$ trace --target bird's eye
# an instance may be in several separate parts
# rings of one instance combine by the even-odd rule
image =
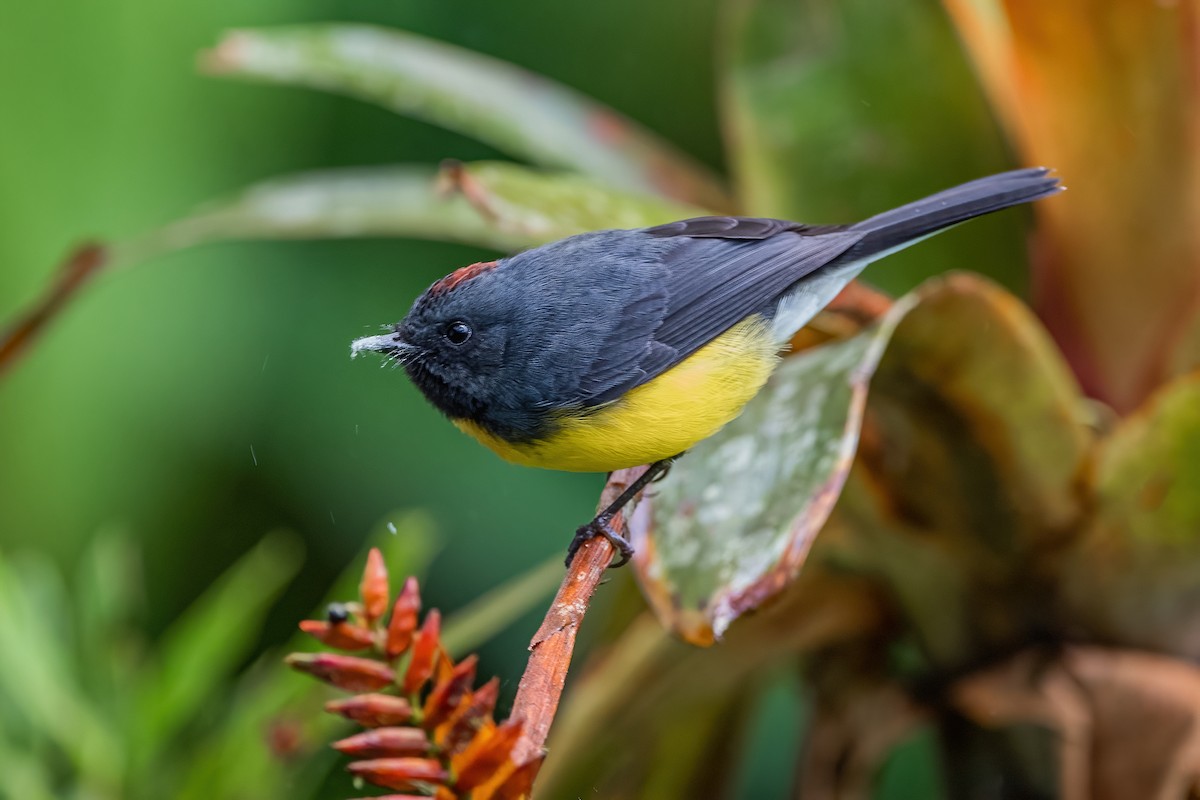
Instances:
[[[445,337],[451,344],[460,345],[466,342],[472,335],[472,330],[469,325],[461,321],[454,321],[448,325],[444,333]]]

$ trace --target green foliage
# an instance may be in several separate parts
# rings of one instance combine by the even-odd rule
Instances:
[[[294,535],[269,534],[225,573],[156,641],[146,640],[138,622],[146,602],[138,550],[125,533],[109,530],[98,535],[79,561],[77,578],[69,583],[42,555],[20,554],[0,557],[0,749],[6,769],[0,771],[0,797],[23,798],[279,798],[314,797],[333,759],[324,746],[339,724],[316,713],[326,692],[279,667],[277,650],[255,657],[264,616],[300,567],[302,553]],[[472,649],[546,598],[558,582],[558,563],[533,570],[447,621],[445,635],[455,648]],[[426,514],[392,513],[370,538],[404,574],[422,574],[434,552],[436,539]],[[361,570],[361,557],[347,568],[329,598],[353,596]],[[308,638],[296,635],[290,647],[312,648]]]

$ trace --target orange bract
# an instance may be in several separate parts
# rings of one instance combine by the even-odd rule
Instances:
[[[388,795],[382,800],[432,796],[441,800],[515,800],[528,796],[541,757],[517,764],[512,757],[523,726],[514,720],[498,725],[492,717],[500,682],[494,678],[473,692],[478,658],[472,654],[456,664],[445,652],[440,639],[440,613],[431,609],[418,629],[420,600],[417,582],[409,577],[394,603],[390,621],[382,619],[389,602],[387,572],[378,550],[371,550],[360,586],[360,601],[361,614],[340,622],[305,620],[299,627],[328,646],[362,651],[366,657],[324,653],[293,654],[285,660],[291,666],[339,688],[364,694],[329,702],[324,708],[369,729],[333,743],[334,748],[356,759],[346,768],[359,779],[406,794]],[[398,669],[406,656],[407,666]]]

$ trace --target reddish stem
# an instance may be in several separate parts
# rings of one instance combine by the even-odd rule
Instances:
[[[521,736],[512,754],[513,763],[521,765],[540,758],[562,694],[578,631],[587,611],[591,596],[602,579],[616,551],[605,538],[597,537],[585,543],[578,551],[543,622],[530,644],[531,656],[520,682],[510,718],[524,722]],[[619,494],[645,471],[645,466],[613,472],[602,493],[597,509],[606,508]],[[626,524],[623,514],[617,514],[610,523],[617,535],[625,535]]]
[[[82,287],[106,262],[106,250],[98,244],[87,244],[76,249],[61,267],[53,284],[40,301],[0,335],[0,374],[12,366],[33,341],[77,293]]]

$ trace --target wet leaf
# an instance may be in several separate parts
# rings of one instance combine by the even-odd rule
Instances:
[[[358,25],[316,25],[283,29],[232,31],[204,57],[203,65],[212,73],[306,86],[351,95],[476,138],[514,156],[540,164],[578,171],[611,185],[718,207],[724,204],[723,193],[707,171],[634,122],[571,89],[503,61],[405,32]]]
[[[1135,415],[1124,420],[1103,444],[1094,470],[1096,509],[1094,526],[1072,552],[1064,572],[1065,593],[1069,607],[1102,638],[1200,659],[1200,523],[1200,373],[1195,373],[1166,387]]]
[[[936,3],[877,0],[733,0],[728,24],[721,27],[727,63],[721,72],[728,151],[741,207],[747,212],[812,222],[852,222],[957,183],[1010,167],[1003,144],[956,37]],[[1023,285],[1025,272],[1019,213],[972,223],[970,235],[940,236],[890,260],[867,276],[896,292],[906,290],[923,277],[953,267],[968,266],[1013,286]]]
[[[654,493],[652,522],[640,507],[631,521],[636,567],[651,604],[668,625],[694,644],[710,644],[722,635],[734,619],[775,595],[793,578],[837,498],[855,452],[869,378],[895,326],[913,304],[903,301],[871,331],[848,340],[807,351],[784,361],[763,391],[720,433],[694,447],[672,470]]]
[[[1034,279],[1035,305],[1075,367],[1089,392],[1125,412],[1133,409],[1162,380],[1181,332],[1200,306],[1200,236],[1194,222],[1200,212],[1200,160],[1196,148],[1195,11],[1188,3],[1089,2],[1084,0],[1045,3],[998,0],[945,0],[1001,117],[1027,161],[1057,168],[1071,191],[1059,202],[1038,205],[1040,250]]]
[[[1074,485],[1090,439],[1076,419],[1078,397],[1071,378],[1036,321],[1014,298],[978,278],[956,276],[931,282],[899,301],[875,327],[856,337],[814,349],[785,360],[763,392],[723,431],[689,451],[636,514],[632,525],[639,578],[658,615],[689,641],[704,644],[721,635],[733,620],[776,595],[796,576],[814,536],[825,522],[850,469],[868,402],[873,411],[864,469],[879,496],[857,495],[841,516],[848,533],[822,558],[859,571],[881,575],[898,591],[913,593],[914,612],[938,622],[948,617],[924,567],[940,559],[951,577],[1000,565],[1015,572],[1044,537],[1071,526],[1080,511]],[[939,540],[932,555],[908,535],[915,522],[957,542],[958,553]]]

